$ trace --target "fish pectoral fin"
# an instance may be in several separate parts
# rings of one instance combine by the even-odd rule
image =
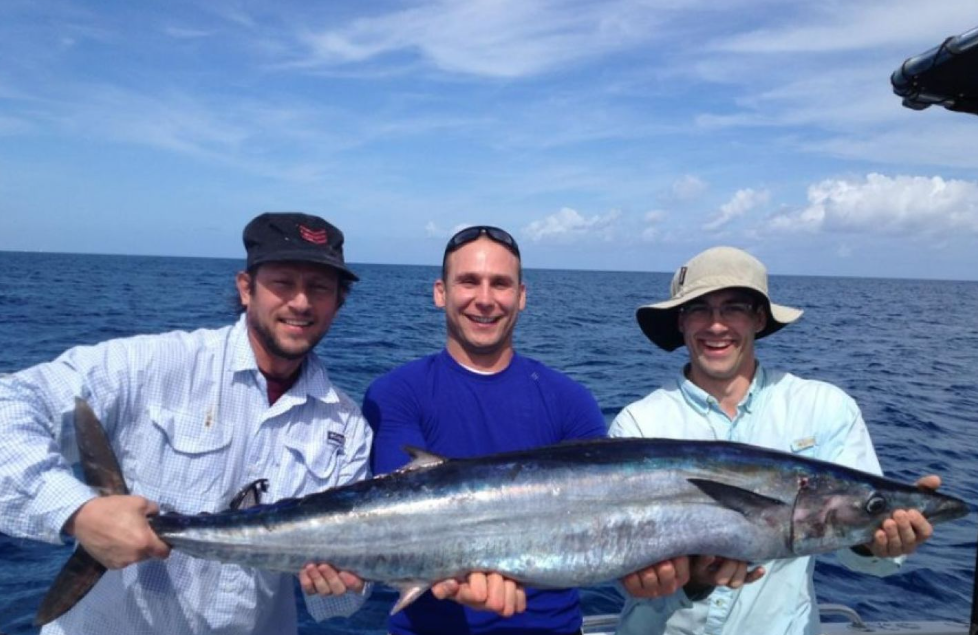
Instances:
[[[408,471],[435,466],[447,461],[448,459],[436,454],[414,446],[407,445],[402,448],[411,458],[411,461],[406,465],[398,470],[399,472]]]
[[[429,582],[416,581],[412,581],[393,585],[401,592],[398,600],[391,610],[390,614],[392,615],[407,607],[428,590],[431,586]]]
[[[686,480],[695,486],[708,496],[723,506],[738,512],[747,517],[754,516],[776,507],[784,507],[785,503],[776,499],[749,491],[745,489],[720,482],[707,479],[689,478]]]

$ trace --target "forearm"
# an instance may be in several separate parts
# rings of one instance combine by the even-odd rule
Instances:
[[[65,404],[65,394],[72,392],[68,384],[40,389],[49,379],[43,369],[30,369],[4,379],[0,384],[0,434],[4,441],[0,446],[0,524],[0,530],[9,534],[52,542],[61,542],[63,524],[84,504],[97,494],[74,476],[69,461],[61,451],[63,425],[71,416],[71,411]],[[73,434],[67,437],[73,443]]]

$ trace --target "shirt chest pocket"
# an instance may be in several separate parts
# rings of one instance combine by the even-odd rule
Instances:
[[[338,484],[339,470],[345,455],[345,436],[342,424],[335,421],[320,425],[298,424],[292,425],[285,436],[284,443],[292,465],[290,478],[296,482],[296,489],[290,495],[301,495],[321,491]]]
[[[154,490],[163,511],[174,510],[193,513],[203,511],[217,511],[226,497],[225,479],[230,469],[231,433],[225,426],[204,416],[170,410],[160,406],[150,405],[146,411],[151,424],[147,429],[142,446],[144,451],[140,457],[140,473],[146,484]]]

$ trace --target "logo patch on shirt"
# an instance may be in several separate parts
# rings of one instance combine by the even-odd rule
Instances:
[[[345,436],[340,433],[332,431],[328,431],[328,441],[334,444],[343,445],[345,442]]]
[[[793,452],[798,452],[814,447],[816,443],[815,437],[813,436],[797,439],[792,442],[790,447]]]

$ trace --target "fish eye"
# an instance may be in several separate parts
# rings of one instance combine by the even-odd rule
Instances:
[[[886,510],[887,508],[887,502],[885,498],[879,494],[874,493],[866,502],[865,509],[869,514],[877,514]]]

